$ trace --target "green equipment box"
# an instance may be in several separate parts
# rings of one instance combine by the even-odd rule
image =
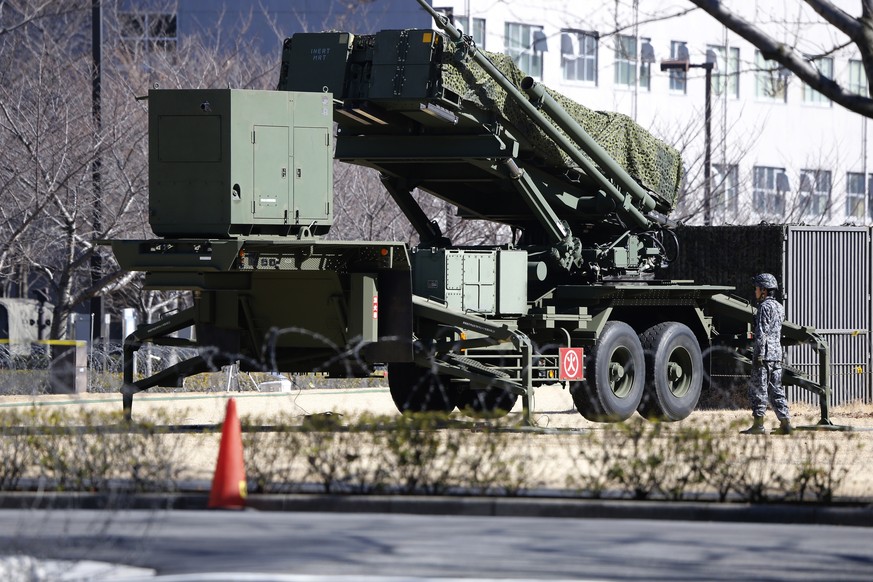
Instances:
[[[441,35],[429,29],[411,29],[407,30],[384,30],[372,35],[355,36],[344,32],[298,33],[284,43],[279,85],[280,90],[314,91],[329,90],[342,100],[361,100],[394,102],[439,97],[442,91],[441,66],[443,47]],[[366,114],[366,103],[357,103],[360,107],[356,113],[364,117],[363,123],[384,124],[378,117],[374,119]]]
[[[327,233],[333,221],[332,143],[332,94],[270,91],[209,90],[153,90],[149,92],[149,207],[150,225],[157,236],[227,238],[242,236],[285,236],[306,230],[313,235]]]
[[[527,314],[527,285],[528,279],[526,251],[498,249],[477,250],[441,249],[418,249],[413,256],[413,294],[442,302],[449,308],[460,312],[491,316],[518,315]]]

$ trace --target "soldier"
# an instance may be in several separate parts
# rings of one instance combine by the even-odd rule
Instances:
[[[768,398],[781,424],[772,434],[790,434],[792,430],[789,411],[782,382],[782,362],[781,329],[784,318],[784,308],[774,297],[777,287],[776,278],[768,273],[760,273],[753,278],[756,299],[758,303],[754,325],[754,344],[753,359],[749,391],[749,396],[753,414],[753,425],[741,433],[746,434],[762,434],[766,433],[763,422]]]

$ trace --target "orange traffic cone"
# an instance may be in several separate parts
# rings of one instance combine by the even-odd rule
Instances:
[[[243,451],[241,435],[241,426],[237,414],[235,401],[232,397],[227,403],[226,416],[223,426],[218,457],[208,505],[209,508],[244,508],[247,491],[243,459]]]

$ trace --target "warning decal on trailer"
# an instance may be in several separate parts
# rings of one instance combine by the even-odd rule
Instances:
[[[559,372],[561,380],[581,380],[584,378],[583,367],[583,348],[559,348],[560,369]]]

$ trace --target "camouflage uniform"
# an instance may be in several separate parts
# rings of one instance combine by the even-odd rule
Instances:
[[[782,362],[781,329],[784,318],[784,310],[781,304],[772,297],[768,296],[758,304],[755,320],[753,361],[749,393],[753,415],[757,417],[763,417],[766,411],[768,396],[778,420],[789,419],[789,411],[782,382]]]

